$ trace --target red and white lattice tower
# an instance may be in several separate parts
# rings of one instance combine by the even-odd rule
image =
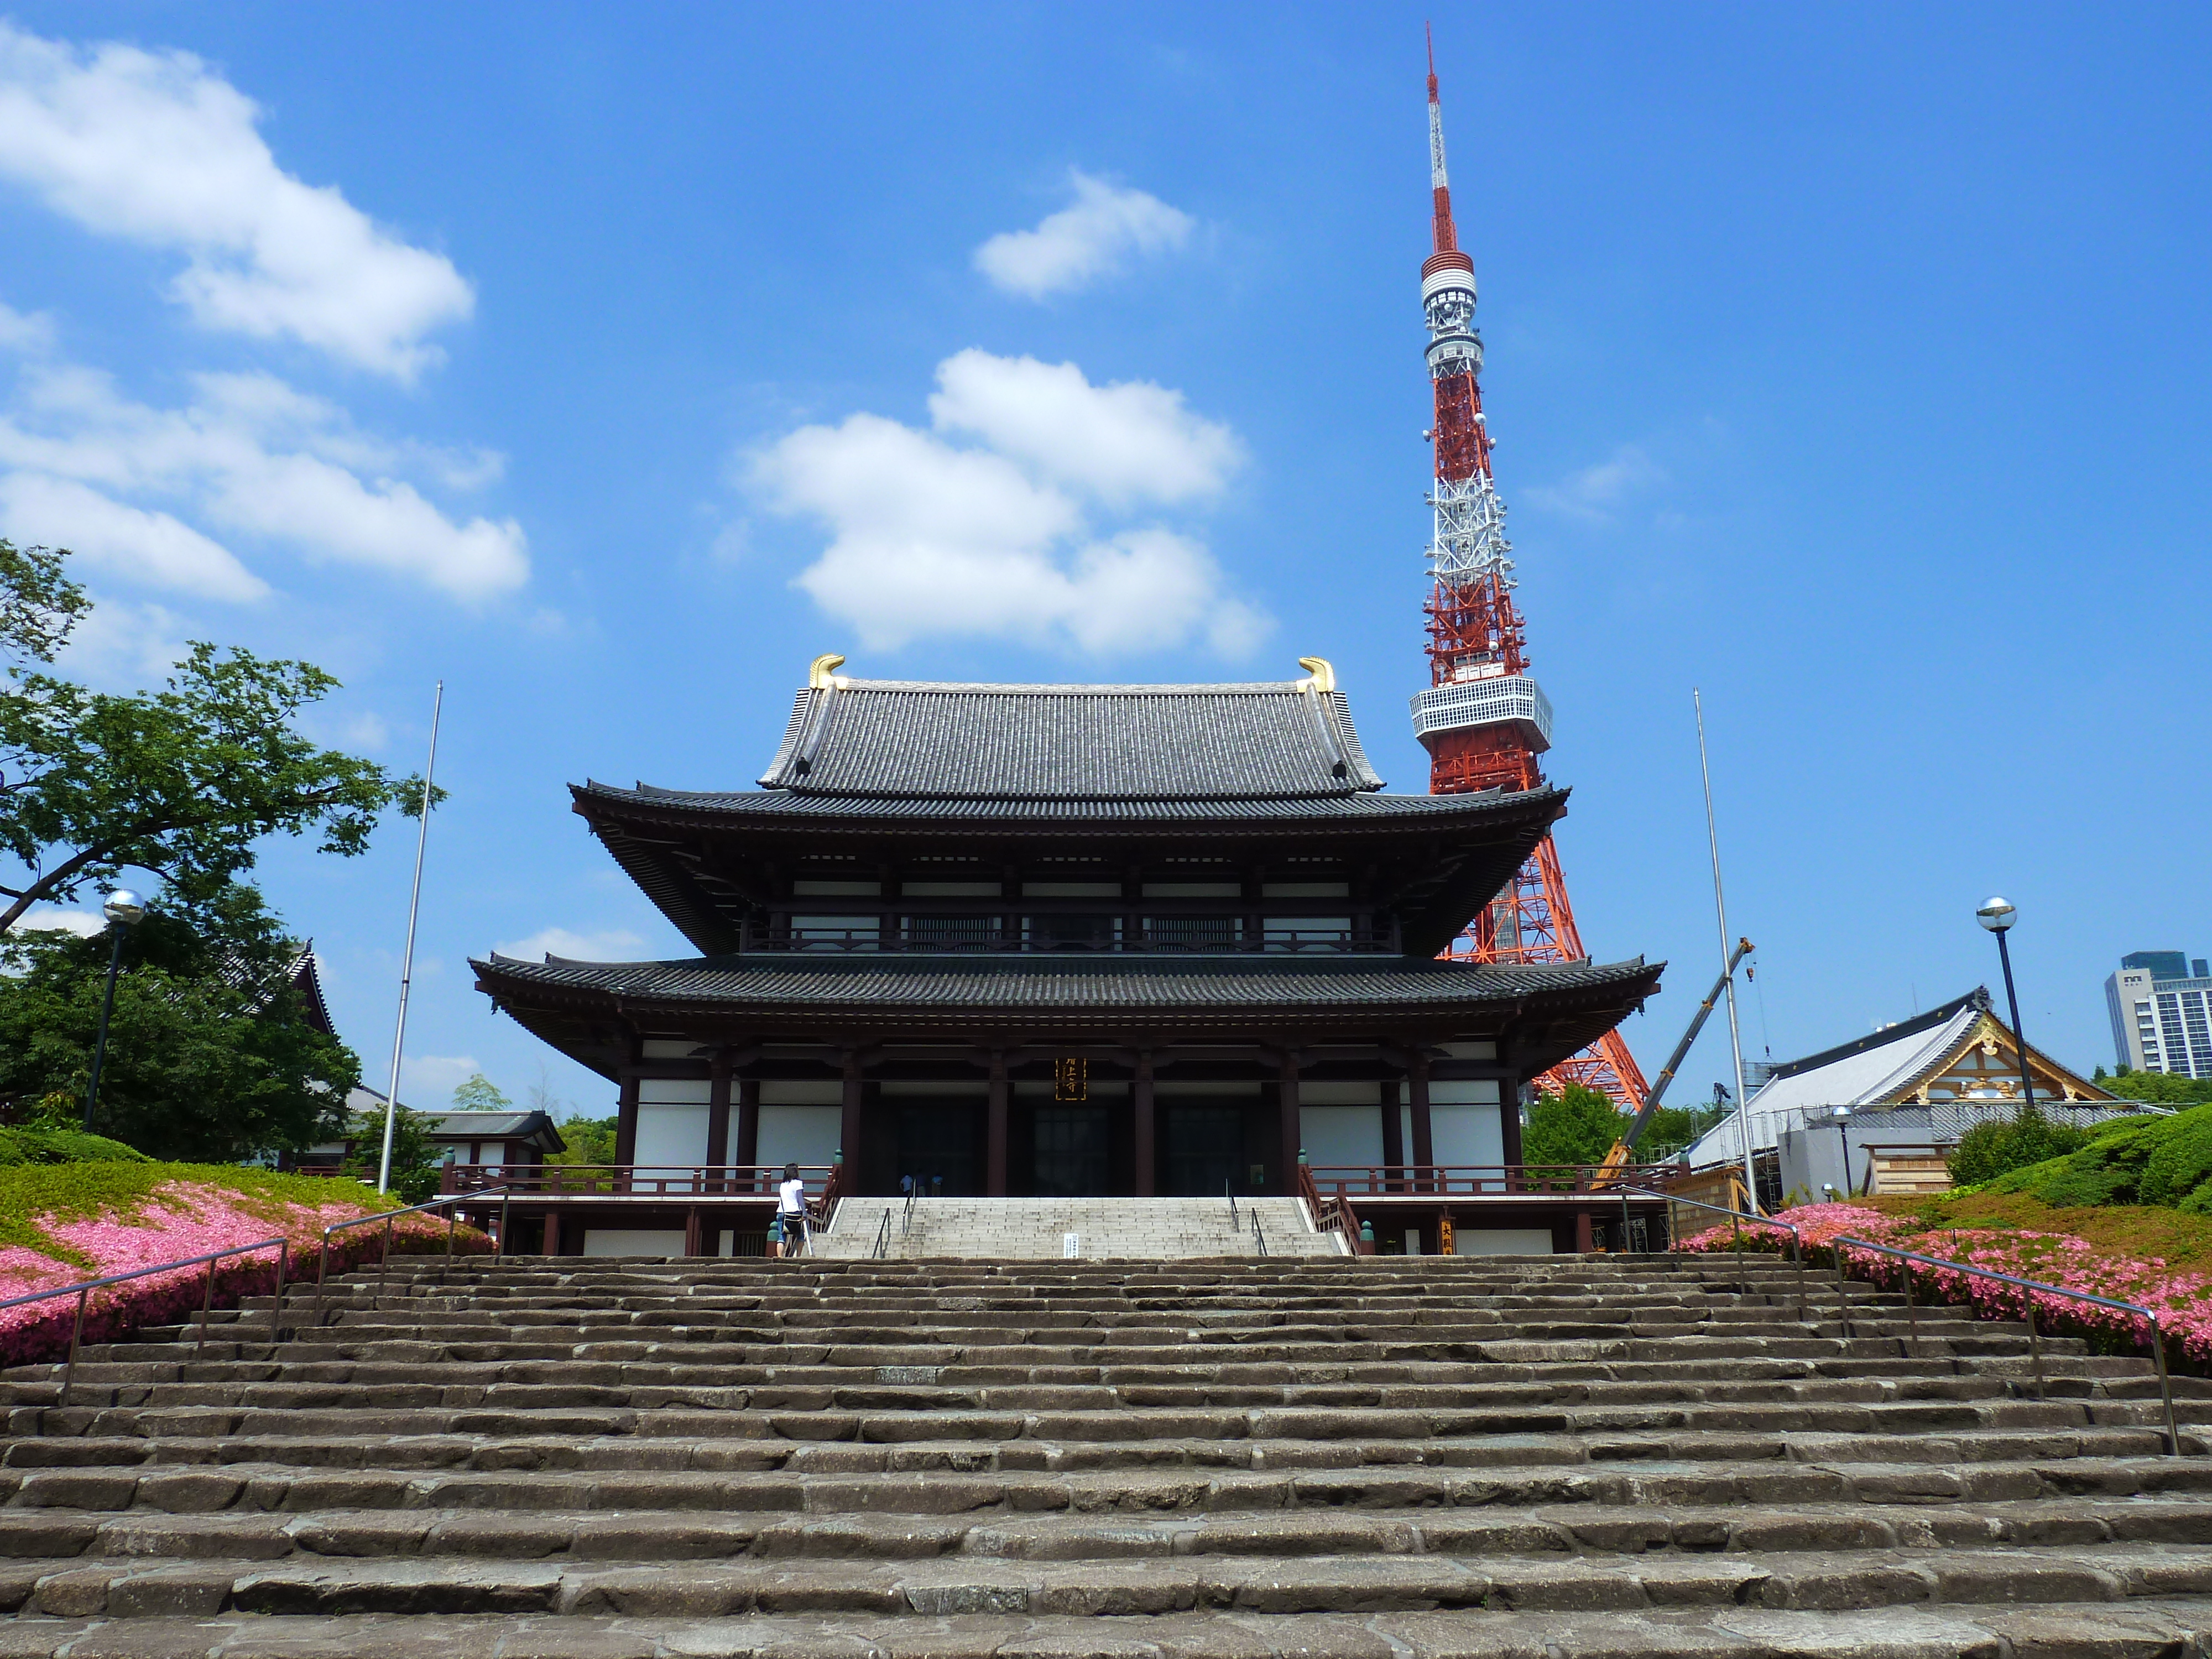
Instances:
[[[1432,586],[1427,606],[1431,684],[1412,701],[1416,733],[1431,755],[1431,793],[1538,788],[1545,783],[1538,757],[1550,746],[1553,711],[1528,673],[1525,625],[1514,597],[1513,567],[1479,387],[1483,349],[1473,322],[1477,300],[1472,259],[1458,246],[1449,199],[1437,85],[1431,52],[1428,87],[1434,250],[1423,266],[1423,301],[1430,340],[1427,354],[1435,399]],[[1455,944],[1452,957],[1482,963],[1577,960],[1585,956],[1551,836],[1547,836],[1510,885]],[[1640,1071],[1617,1030],[1547,1073],[1540,1085],[1552,1090],[1568,1080],[1602,1091],[1627,1109],[1640,1107],[1648,1091]]]

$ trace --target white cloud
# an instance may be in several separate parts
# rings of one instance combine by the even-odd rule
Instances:
[[[1069,178],[1075,200],[1067,207],[1046,217],[1034,229],[996,234],[980,245],[972,258],[976,269],[1003,291],[1035,301],[1079,289],[1121,270],[1132,254],[1152,254],[1179,248],[1186,243],[1196,223],[1190,216],[1144,191],[1118,187],[1072,168]]]
[[[406,468],[450,480],[495,474],[497,459],[383,442],[357,432],[342,410],[263,374],[199,376],[195,399],[181,409],[158,410],[122,397],[104,373],[70,365],[35,365],[25,372],[13,405],[0,416],[0,466],[15,470],[0,485],[11,536],[72,547],[93,567],[126,571],[149,585],[216,598],[251,599],[267,590],[231,553],[167,512],[172,506],[224,530],[288,544],[308,558],[361,564],[422,580],[461,599],[481,600],[521,586],[529,574],[525,534],[514,520],[450,519],[397,472]],[[128,507],[118,497],[149,497],[159,506]]]
[[[103,932],[106,926],[104,917],[96,910],[75,908],[41,903],[32,906],[13,926],[19,930],[65,932],[82,937],[91,937]]]
[[[1109,504],[1177,501],[1218,488],[1238,452],[1229,429],[1188,415],[1179,394],[1148,386],[1091,388],[1078,369],[966,352],[941,366],[934,410],[939,428],[977,432],[994,447],[969,449],[871,413],[793,431],[753,459],[752,479],[777,509],[826,523],[831,544],[796,580],[827,612],[855,626],[865,645],[886,649],[921,637],[981,636],[1062,641],[1097,655],[1164,649],[1199,635],[1227,655],[1247,652],[1267,630],[1264,618],[1224,594],[1218,568],[1201,542],[1156,524],[1097,530],[1066,486],[1085,489]],[[1024,429],[1024,398],[1038,419]]]
[[[1608,459],[1580,470],[1556,485],[1531,487],[1525,493],[1529,503],[1591,522],[1607,522],[1637,492],[1669,482],[1669,474],[1638,445],[1628,444],[1620,447]]]
[[[0,302],[0,349],[30,355],[41,354],[52,349],[57,337],[53,319],[46,313],[25,313]]]
[[[645,943],[638,934],[619,928],[581,934],[559,927],[549,927],[525,939],[498,944],[495,948],[501,956],[526,960],[540,958],[547,955],[587,961],[627,961]]]
[[[1029,463],[1046,477],[1081,487],[1116,505],[1139,499],[1170,503],[1218,493],[1243,458],[1243,447],[1228,427],[1191,414],[1182,393],[1149,382],[1120,382],[1093,387],[1076,363],[1045,364],[1032,357],[1005,358],[969,348],[939,365],[939,391],[929,399],[933,422],[939,430],[974,434],[1000,453]]]
[[[136,690],[161,684],[186,653],[191,625],[159,605],[136,605],[95,595],[95,605],[79,623],[60,659],[71,672],[94,685],[120,690]]]
[[[474,298],[469,284],[445,257],[410,245],[380,228],[332,186],[312,186],[281,169],[257,129],[259,108],[198,58],[179,51],[152,52],[113,41],[87,49],[38,37],[0,22],[0,173],[33,189],[53,209],[94,232],[183,253],[186,261],[171,291],[203,325],[261,337],[290,337],[346,362],[406,380],[441,356],[422,337],[433,329],[470,315]]]
[[[166,513],[140,509],[114,501],[76,482],[33,472],[16,472],[0,477],[0,532],[20,543],[36,542],[75,550],[89,569],[131,576],[152,586],[234,602],[265,597],[269,588],[224,548]]]

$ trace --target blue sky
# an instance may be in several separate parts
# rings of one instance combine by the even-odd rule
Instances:
[[[764,765],[808,658],[834,648],[862,676],[1073,680],[1291,678],[1299,654],[1329,656],[1393,787],[1425,786],[1403,701],[1420,684],[1427,385],[1417,293],[1427,211],[1419,9],[18,6],[0,46],[1,533],[76,546],[102,607],[72,665],[104,684],[142,684],[177,641],[201,636],[315,659],[345,680],[315,730],[402,769],[419,766],[434,679],[447,690],[405,1093],[429,1104],[470,1070],[599,1109],[611,1092],[487,1012],[464,959],[494,946],[644,957],[685,950],[566,810],[570,780],[741,787]],[[1656,1067],[1717,968],[1690,696],[1704,688],[1734,927],[1760,942],[1746,1048],[1785,1058],[1863,1033],[1994,976],[1975,902],[2011,896],[2028,1035],[2081,1067],[2111,1060],[2100,982],[2127,949],[2209,951],[2205,626],[2209,34],[2202,9],[1548,7],[1492,3],[1434,13],[1460,230],[1479,270],[1489,407],[1537,675],[1559,710],[1552,775],[1577,791],[1559,844],[1590,948],[1675,964],[1631,1042]],[[380,1080],[389,1047],[412,833],[397,824],[350,863],[272,847],[262,873],[294,928],[315,936],[342,1028]],[[1684,1072],[1693,1096],[1726,1068],[1717,1032]]]

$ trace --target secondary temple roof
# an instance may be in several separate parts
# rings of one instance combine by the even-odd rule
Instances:
[[[1356,736],[1345,696],[1313,678],[1279,683],[1164,685],[964,684],[836,678],[799,691],[782,743],[761,783],[768,788],[818,797],[1080,801],[1341,799],[1382,787]]]
[[[479,985],[516,1019],[586,1064],[611,1071],[623,1053],[611,1035],[628,1021],[698,1030],[724,1021],[751,1040],[817,1040],[854,1030],[938,1030],[959,1036],[1046,1018],[1060,1040],[1123,1041],[1134,1032],[1246,1040],[1292,1021],[1316,1042],[1330,1031],[1370,1037],[1387,1032],[1412,1042],[1512,1032],[1532,1073],[1582,1048],[1656,989],[1662,964],[1572,963],[1484,967],[1403,957],[1316,959],[942,958],[866,956],[776,960],[732,955],[684,961],[596,964],[554,959],[534,964],[497,957],[474,962]]]

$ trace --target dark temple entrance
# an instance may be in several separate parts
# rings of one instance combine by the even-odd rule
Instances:
[[[981,1100],[950,1099],[901,1104],[898,1112],[898,1146],[896,1178],[911,1175],[925,1183],[941,1176],[942,1187],[930,1188],[948,1197],[981,1194],[984,1185],[981,1152],[985,1105]]]
[[[1056,1104],[1037,1106],[1033,1117],[1035,1194],[1042,1197],[1076,1197],[1109,1194],[1111,1178],[1110,1136],[1108,1109],[1103,1106]]]
[[[1166,1169],[1165,1194],[1170,1196],[1220,1196],[1227,1182],[1240,1189],[1244,1186],[1243,1111],[1239,1106],[1169,1106],[1163,1111]]]

